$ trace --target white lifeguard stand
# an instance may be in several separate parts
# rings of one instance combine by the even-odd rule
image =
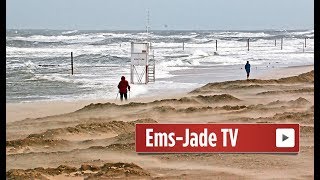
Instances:
[[[134,84],[146,84],[150,82],[155,82],[155,64],[153,51],[151,49],[151,43],[149,42],[131,42],[131,83]]]
[[[138,84],[146,84],[151,82],[155,82],[155,66],[154,53],[151,47],[151,45],[149,33],[149,9],[147,12],[147,23],[146,30],[147,38],[147,42],[131,42],[131,83],[133,84],[137,83]]]

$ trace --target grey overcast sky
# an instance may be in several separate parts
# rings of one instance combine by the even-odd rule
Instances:
[[[145,30],[147,9],[150,11],[150,23],[151,29],[186,30],[248,30],[271,29],[314,29],[314,0],[6,0],[6,21],[7,29],[47,29],[108,30]]]

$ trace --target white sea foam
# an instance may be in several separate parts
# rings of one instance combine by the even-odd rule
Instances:
[[[131,41],[146,41],[146,33],[126,32],[84,32],[73,30],[52,35],[44,35],[34,34],[30,36],[16,35],[7,37],[6,57],[7,83],[15,86],[29,86],[32,90],[23,99],[47,98],[51,99],[102,98],[115,98],[117,91],[117,84],[123,74],[129,79],[130,71],[130,61]],[[292,32],[288,31],[276,32],[207,32],[178,32],[160,33],[154,32],[150,34],[156,62],[156,83],[145,85],[132,85],[131,97],[138,97],[144,94],[154,93],[168,89],[179,89],[183,90],[201,85],[197,82],[192,83],[174,82],[172,80],[180,77],[179,73],[202,67],[223,66],[234,66],[243,65],[248,59],[253,66],[265,67],[270,64],[274,66],[306,65],[313,64],[314,38],[314,30]],[[46,92],[46,86],[31,85],[39,82],[43,82],[50,87],[59,84],[59,88],[66,89],[72,87],[79,88],[79,94],[65,95],[58,92]],[[74,60],[74,76],[70,75],[70,52],[73,52]],[[10,42],[14,39],[28,42],[34,42],[33,45],[21,43],[16,47],[17,42]],[[253,38],[250,42],[250,51],[248,51],[246,38]],[[284,36],[282,51],[280,47],[280,36]],[[304,37],[308,37],[307,46],[303,48]],[[273,36],[277,36],[277,47],[274,42]],[[215,42],[218,38],[218,47],[217,52]],[[17,79],[22,84],[14,84]],[[182,39],[187,39],[184,44],[183,48]],[[19,75],[28,73],[25,77]],[[45,46],[40,42],[46,42]],[[22,82],[30,83],[26,85]],[[22,92],[12,92],[17,94]]]
[[[15,40],[26,41],[45,42],[57,42],[72,43],[76,43],[93,42],[100,41],[104,39],[105,37],[101,34],[83,34],[79,35],[68,36],[64,35],[50,36],[39,35],[35,35],[27,37],[17,36],[14,37],[10,37],[6,40]]]
[[[66,35],[76,33],[79,31],[77,30],[72,30],[68,31],[65,31],[60,34]]]

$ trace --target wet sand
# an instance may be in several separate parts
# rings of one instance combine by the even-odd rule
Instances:
[[[71,112],[81,108],[86,105],[92,103],[96,103],[113,102],[119,104],[119,101],[115,101],[115,99],[105,99],[101,100],[93,100],[71,101],[42,101],[36,102],[14,103],[6,103],[6,123],[21,120],[28,118],[37,118],[47,116],[62,114]],[[299,74],[313,70],[313,65],[309,65],[307,66],[300,66],[281,68],[270,68],[270,70],[259,73],[254,70],[251,74],[251,78],[265,79],[278,78],[299,75]],[[164,92],[151,93],[147,96],[139,97],[130,98],[130,102],[145,102],[160,99],[167,98],[182,97],[188,92],[194,89],[190,89],[185,92],[171,92],[173,91],[162,93]],[[220,76],[221,71],[214,71],[201,68],[196,71],[204,71],[199,79],[204,79],[210,77],[216,78]],[[189,73],[185,70],[180,72],[178,71],[174,73],[177,75],[181,75],[182,72],[185,79],[186,79]],[[223,81],[221,79],[230,80],[236,80],[235,77],[222,77],[217,82]],[[246,77],[244,70],[241,70],[239,65],[238,71],[243,73],[243,79],[247,78]],[[234,69],[230,69],[231,74]],[[189,78],[195,78],[194,75]],[[176,80],[181,81],[178,77]],[[196,72],[192,72],[193,74]],[[203,84],[207,84],[207,82]]]

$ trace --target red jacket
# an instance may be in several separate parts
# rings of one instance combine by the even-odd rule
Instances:
[[[122,93],[127,93],[127,86],[130,92],[130,87],[128,81],[124,79],[123,79],[119,82],[118,86],[119,92]]]

